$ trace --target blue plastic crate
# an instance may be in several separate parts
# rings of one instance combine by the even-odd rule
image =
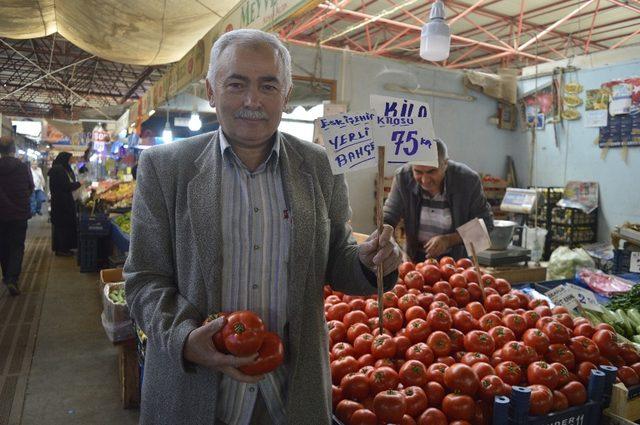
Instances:
[[[553,412],[546,415],[532,416],[528,415],[530,392],[527,388],[514,386],[511,398],[502,396],[495,398],[492,425],[554,425],[558,424],[585,425],[596,425],[601,423],[602,411],[610,397],[612,384],[615,379],[617,368],[600,366],[602,370],[593,370],[589,381],[588,392],[588,401],[584,405],[571,407],[559,412]]]
[[[107,214],[100,213],[92,215],[86,214],[80,215],[78,222],[78,234],[82,235],[105,236],[109,234],[111,230],[111,223]]]
[[[614,252],[613,269],[613,273],[617,274],[628,273],[630,272],[630,265],[631,255],[632,251],[625,249],[615,249]]]
[[[114,245],[120,252],[125,253],[129,252],[130,237],[129,235],[122,231],[123,230],[114,223],[116,222],[111,221],[111,239]]]
[[[78,242],[78,256],[80,271],[84,273],[89,272],[98,272],[98,238],[94,236],[80,235]]]

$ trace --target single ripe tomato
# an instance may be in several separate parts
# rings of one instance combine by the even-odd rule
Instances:
[[[496,294],[490,294],[486,296],[484,304],[485,309],[489,312],[494,311],[499,311],[503,309],[504,308],[503,301],[500,295]]]
[[[379,420],[384,423],[400,423],[406,411],[406,401],[403,393],[395,390],[387,390],[377,394],[374,398],[373,405],[374,412]]]
[[[461,310],[456,312],[453,316],[453,323],[454,327],[464,333],[466,333],[479,328],[479,322],[471,316],[471,314],[465,310]]]
[[[571,379],[571,376],[568,369],[563,364],[556,362],[549,365],[555,370],[558,375],[558,383],[557,388],[559,388],[563,386],[568,383]]]
[[[521,342],[517,341],[512,341],[505,344],[502,348],[502,357],[507,360],[515,362],[519,365],[523,365],[528,364],[529,359],[525,344]]]
[[[407,360],[402,366],[399,371],[400,382],[406,387],[413,386],[424,386],[427,382],[427,370],[424,364],[417,360]]]
[[[353,400],[362,401],[368,397],[370,393],[370,386],[369,381],[365,374],[358,372],[346,374],[341,380],[340,385],[344,397]]]
[[[225,346],[230,353],[236,356],[244,357],[252,355],[258,352],[265,338],[265,327],[262,321],[258,315],[250,311],[238,311],[228,315],[226,323],[222,330],[222,335],[224,340]]]
[[[476,404],[473,398],[467,395],[466,395],[452,393],[445,396],[442,402],[442,409],[444,413],[449,420],[459,420],[472,421],[475,415]]]
[[[502,319],[506,327],[512,330],[518,339],[522,335],[527,329],[527,323],[523,317],[517,314],[507,314]]]
[[[281,339],[276,333],[270,332],[265,332],[263,342],[258,352],[258,358],[251,364],[239,367],[239,370],[245,374],[254,376],[271,372],[281,365],[284,359],[284,348]]]
[[[428,367],[427,372],[428,382],[434,381],[444,386],[445,384],[444,377],[446,370],[450,367],[445,364],[441,363],[433,363]]]
[[[543,355],[548,351],[550,343],[549,339],[545,333],[540,330],[536,328],[532,328],[526,330],[523,335],[522,340],[525,344],[529,346],[534,348],[538,354]]]
[[[553,406],[553,394],[551,390],[547,387],[543,385],[531,385],[528,387],[531,391],[529,413],[534,416],[539,415],[544,415],[550,412]]]
[[[550,363],[558,362],[564,365],[567,369],[571,371],[575,368],[575,357],[573,353],[563,344],[550,344],[549,349],[545,355],[545,360]]]
[[[601,354],[607,357],[612,357],[619,354],[619,349],[617,341],[617,337],[616,333],[610,330],[603,329],[601,330],[596,330],[593,335],[591,339],[597,346]]]
[[[369,381],[371,394],[375,394],[390,389],[396,389],[399,382],[399,376],[397,372],[390,367],[386,366],[375,368],[375,369],[368,374]]]
[[[467,351],[474,352],[479,352],[484,354],[488,356],[492,354],[495,349],[495,344],[493,338],[486,332],[478,330],[474,330],[464,335],[464,346]]]
[[[405,277],[408,273],[409,272],[415,270],[415,266],[412,262],[408,261],[400,264],[398,268],[398,277],[401,279]]]
[[[460,362],[469,366],[472,366],[477,363],[481,362],[485,363],[489,363],[490,361],[489,357],[483,353],[475,352],[466,352],[460,357]]]
[[[626,366],[622,366],[624,367],[619,368],[617,373],[617,377],[621,380],[624,385],[628,387],[634,386],[640,383],[640,378],[636,372],[632,367]]]
[[[394,307],[384,309],[382,317],[383,319],[383,327],[393,333],[398,331],[402,328],[403,324],[403,315],[401,310]]]
[[[348,327],[347,332],[347,341],[353,345],[353,344],[358,336],[370,332],[369,326],[364,323],[356,323]]]
[[[446,415],[440,410],[436,408],[430,407],[423,412],[420,416],[418,420],[417,425],[448,425],[449,422]]]
[[[352,415],[349,422],[350,425],[377,425],[378,423],[377,417],[375,413],[367,408],[363,408],[355,411]]]
[[[598,362],[600,356],[600,352],[597,345],[593,341],[587,337],[583,336],[577,336],[570,339],[569,349],[573,351],[576,361],[580,362],[585,361],[589,361],[594,363]]]
[[[592,370],[597,369],[596,365],[588,361],[584,361],[579,364],[577,368],[577,372],[578,378],[583,385],[587,386],[588,384],[591,373]]]
[[[503,326],[504,324],[502,319],[495,313],[485,313],[479,320],[479,324],[481,328],[485,331],[489,332],[493,328],[497,326]]]
[[[495,375],[495,369],[489,363],[483,362],[477,362],[479,363],[474,363],[471,367],[474,372],[478,378],[478,379],[482,379],[484,377],[488,375]]]
[[[468,258],[460,258],[460,259],[456,261],[456,266],[465,269],[469,269],[467,268],[473,267],[473,265],[472,261]]]
[[[341,342],[334,345],[331,349],[331,353],[334,359],[336,359],[347,356],[354,356],[355,358],[356,353],[352,345],[345,342]]]
[[[528,310],[521,314],[527,324],[527,328],[534,328],[537,322],[540,318],[540,315],[536,312],[532,310]]]
[[[431,329],[428,324],[427,321],[419,318],[410,321],[407,325],[407,332],[408,336],[412,343],[422,342],[426,340],[431,333]]]
[[[405,353],[405,360],[417,360],[421,362],[428,367],[433,363],[434,359],[434,354],[430,347],[426,343],[420,342],[408,348]]]
[[[560,390],[566,397],[568,401],[570,406],[575,406],[584,404],[587,400],[587,392],[585,386],[581,383],[577,381],[571,381],[560,388]]]
[[[406,411],[405,413],[413,417],[418,417],[427,409],[429,405],[427,396],[424,390],[419,386],[410,386],[403,389],[402,391],[405,397],[406,405]]]
[[[549,339],[552,344],[561,343],[567,343],[571,337],[571,333],[570,329],[558,322],[552,321],[544,326],[542,330],[549,338]]]
[[[569,407],[569,403],[567,397],[561,391],[557,390],[553,390],[553,400],[552,411],[555,412],[563,411]]]
[[[457,393],[473,396],[476,394],[479,386],[479,382],[478,378],[471,367],[461,363],[457,363],[447,368],[444,374],[444,379],[445,385],[448,389]],[[457,418],[461,420],[465,418]]]
[[[395,356],[397,349],[396,343],[392,337],[388,335],[385,334],[374,337],[373,341],[371,345],[371,353],[375,359],[391,358]]]
[[[426,285],[432,285],[441,280],[442,277],[440,268],[432,264],[428,264],[423,267],[420,271],[424,279]]]
[[[449,337],[446,332],[439,331],[435,331],[429,335],[427,340],[427,344],[431,349],[436,357],[445,356],[449,355],[451,348],[451,342]]]
[[[371,353],[371,347],[374,337],[369,333],[363,333],[365,334],[358,335],[355,339],[353,343],[353,347],[356,354],[360,356]]]
[[[430,310],[427,316],[427,321],[429,325],[433,331],[446,331],[450,329],[452,324],[452,320],[451,316],[448,311],[442,308],[437,308]]]
[[[334,304],[329,307],[326,312],[326,320],[342,320],[347,313],[351,311],[351,307],[347,303],[343,302],[338,303]]]
[[[487,375],[480,379],[479,391],[479,395],[482,400],[489,402],[493,402],[495,396],[502,395],[504,392],[504,382],[498,376],[494,375]]]
[[[356,411],[364,408],[363,404],[347,399],[343,399],[337,404],[335,413],[337,418],[344,423],[350,423],[352,417]]]
[[[557,371],[547,363],[543,361],[537,361],[529,365],[527,371],[527,379],[530,385],[537,384],[544,385],[553,391],[557,387],[559,379]]]
[[[493,338],[496,347],[503,347],[506,343],[511,341],[515,341],[516,339],[515,335],[512,330],[504,326],[497,326],[492,328],[488,331],[489,335]]]
[[[359,368],[359,363],[354,357],[350,356],[346,356],[335,360],[330,363],[330,366],[332,381],[335,385],[339,384],[344,376],[350,373],[356,372]]]
[[[595,332],[595,328],[589,323],[583,323],[576,325],[574,328],[573,334],[576,336],[586,336],[584,337],[591,338],[594,334]]]
[[[519,365],[512,361],[504,361],[495,366],[495,370],[497,375],[507,384],[512,385],[519,385],[522,380],[522,371]]]
[[[424,285],[424,279],[421,273],[417,271],[413,270],[408,272],[403,279],[405,284],[407,288],[411,288],[422,289]]]

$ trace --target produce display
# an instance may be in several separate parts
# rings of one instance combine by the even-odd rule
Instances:
[[[237,368],[242,372],[248,375],[261,375],[272,371],[282,364],[284,357],[284,349],[281,339],[276,333],[266,331],[264,324],[258,315],[250,311],[239,311],[228,314],[220,313],[208,317],[204,323],[212,321],[221,316],[226,317],[226,323],[222,329],[213,336],[213,341],[217,349],[224,353],[242,357],[251,356],[258,353],[258,357],[254,363]]]
[[[512,386],[524,386],[531,389],[530,415],[544,415],[587,403],[587,386],[591,370],[600,365],[618,366],[618,377],[627,387],[640,382],[640,354],[634,346],[618,337],[613,326],[582,317],[573,317],[564,306],[550,307],[547,301],[532,298],[519,290],[513,290],[508,281],[485,274],[481,276],[485,297],[469,259],[455,261],[449,256],[438,261],[432,259],[416,264],[407,262],[400,265],[398,283],[378,301],[376,296],[367,297],[346,295],[325,286],[325,312],[329,333],[329,351],[334,413],[345,425],[387,423],[420,425],[458,423],[486,424],[491,422],[493,401],[495,395],[510,395]],[[378,322],[378,302],[384,306],[382,332]]]
[[[124,232],[128,234],[130,234],[131,230],[131,214],[132,213],[128,212],[121,215],[117,216],[113,219],[116,225]]]
[[[119,282],[110,287],[108,296],[111,301],[115,304],[120,305],[126,305],[125,294],[124,282]]]
[[[94,211],[106,211],[115,208],[131,208],[133,196],[135,188],[135,182],[106,181],[104,182],[100,182],[98,188],[92,194],[90,198],[86,201],[85,206]]]

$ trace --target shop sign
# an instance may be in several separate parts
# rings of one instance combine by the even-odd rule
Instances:
[[[353,171],[377,166],[377,151],[373,137],[373,121],[377,117],[371,112],[345,114],[328,116],[316,119],[316,124],[320,129],[334,175],[342,174],[348,171]]]

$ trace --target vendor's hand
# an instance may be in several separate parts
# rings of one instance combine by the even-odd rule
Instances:
[[[213,342],[213,335],[224,327],[226,320],[224,317],[220,317],[195,329],[190,333],[185,344],[183,351],[184,358],[189,361],[203,366],[213,370],[221,372],[236,380],[247,383],[256,383],[264,377],[263,375],[257,376],[252,376],[244,374],[236,368],[241,366],[248,365],[254,362],[258,355],[243,357],[238,357],[222,353],[217,350]]]
[[[439,235],[431,238],[424,246],[425,253],[429,257],[437,258],[446,252],[450,247],[449,239],[447,235]]]
[[[383,274],[386,275],[396,270],[402,261],[400,249],[393,237],[393,227],[389,225],[385,224],[379,239],[377,230],[370,235],[365,242],[358,245],[358,253],[360,261],[367,267],[374,270],[378,264],[383,264]]]

